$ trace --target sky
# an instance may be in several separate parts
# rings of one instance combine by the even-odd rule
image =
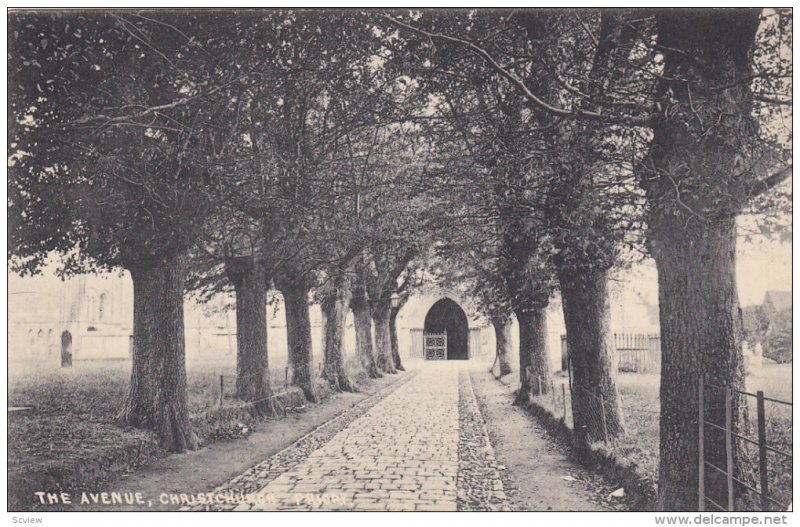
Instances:
[[[737,282],[740,306],[761,305],[767,290],[792,290],[792,244],[763,239],[756,243],[746,243],[741,237],[737,243],[736,266]],[[626,285],[644,296],[648,302],[655,303],[658,299],[657,275],[654,260],[648,258],[629,271],[625,272],[619,277]]]
[[[791,244],[765,241],[757,245],[740,242],[737,248],[737,281],[741,306],[761,304],[766,290],[792,290],[792,249]]]

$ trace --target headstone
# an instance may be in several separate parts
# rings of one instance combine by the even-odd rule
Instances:
[[[67,329],[61,335],[61,367],[72,367],[72,337],[71,333]]]

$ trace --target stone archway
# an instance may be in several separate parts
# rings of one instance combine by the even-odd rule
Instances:
[[[436,334],[447,333],[447,350],[446,359],[451,360],[469,360],[469,329],[467,316],[462,308],[454,301],[449,298],[442,298],[432,306],[425,317],[424,330],[426,334],[432,333]]]

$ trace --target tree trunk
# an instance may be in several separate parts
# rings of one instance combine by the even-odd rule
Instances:
[[[346,319],[352,295],[348,281],[346,278],[334,282],[334,289],[326,294],[321,302],[321,306],[325,321],[324,328],[324,363],[323,376],[335,390],[353,392],[357,390],[349,377],[346,370],[343,351],[343,342]]]
[[[659,496],[662,507],[671,510],[697,510],[698,466],[686,460],[696,460],[698,455],[698,390],[699,376],[704,373],[707,383],[744,390],[744,364],[740,342],[739,307],[735,275],[735,220],[731,219],[712,230],[708,225],[703,236],[680,229],[659,231],[672,239],[663,241],[669,250],[653,251],[658,271],[662,361],[660,396],[661,402]],[[725,404],[721,390],[710,388],[705,390],[705,420],[719,424],[725,423]],[[716,466],[725,467],[726,458],[724,436],[711,430],[705,445],[705,458]],[[707,487],[710,497],[718,503],[725,503],[725,480],[711,471],[707,471]],[[745,405],[738,397],[732,404],[734,432],[742,433]],[[734,466],[738,467],[741,453],[738,448],[734,452]]]
[[[588,268],[581,271],[571,269],[558,272],[568,347],[572,368],[572,410],[576,440],[579,445],[587,445],[595,441],[614,438],[624,434],[624,423],[619,404],[612,337],[610,330],[610,304],[608,294],[608,274],[606,270],[595,268]]]
[[[284,298],[287,329],[287,341],[290,365],[292,369],[292,383],[302,389],[308,401],[314,403],[319,402],[314,380],[312,343],[308,299],[309,290],[303,283],[291,282],[282,285],[281,292]]]
[[[664,51],[663,74],[658,81],[655,94],[658,103],[649,155],[640,168],[640,181],[647,194],[648,246],[658,268],[662,356],[659,491],[660,506],[665,510],[696,510],[698,506],[698,384],[703,373],[708,383],[737,390],[743,389],[744,377],[735,268],[735,218],[749,199],[758,170],[751,167],[763,161],[758,128],[753,115],[751,83],[741,81],[752,76],[753,51],[761,13],[760,9],[698,10],[691,13],[662,10],[655,14],[658,43]],[[723,392],[714,388],[705,389],[706,420],[718,424],[725,423]],[[709,431],[705,448],[706,459],[717,466],[725,467],[724,439],[718,431]],[[725,503],[726,483],[714,470],[706,471],[709,496],[718,503]],[[732,403],[734,433],[744,433],[746,405],[738,398]],[[734,476],[742,479],[740,441],[734,442]]]
[[[551,380],[552,376],[550,370],[547,343],[546,307],[521,310],[516,314],[520,332],[519,347],[520,377],[520,387],[515,400],[516,405],[528,404],[533,396],[545,394],[550,391]]]
[[[150,266],[130,269],[134,290],[134,347],[130,388],[120,418],[125,425],[154,430],[162,443],[171,452],[182,452],[195,449],[198,443],[190,422],[188,413],[183,304],[183,295],[185,271],[184,258],[179,256],[165,261],[155,262]]]
[[[390,315],[390,336],[392,356],[396,370],[401,371],[406,371],[402,364],[401,358],[399,352],[399,345],[397,329],[397,319],[400,309],[392,307]]]
[[[391,307],[382,303],[373,310],[372,317],[375,330],[376,354],[378,366],[382,372],[393,374],[397,373],[393,356],[392,357],[390,326],[391,312],[390,314]]]
[[[494,328],[496,339],[496,359],[499,364],[500,373],[500,377],[510,374],[512,370],[510,362],[510,357],[512,345],[511,324],[508,317],[492,317],[491,320]]]
[[[267,329],[266,296],[268,288],[268,281],[262,264],[248,257],[227,260],[226,271],[235,289],[236,301],[237,353],[237,368],[236,387],[237,397],[244,401],[253,402],[260,415],[271,416],[276,414],[270,380],[267,340]]]
[[[372,336],[372,321],[367,303],[356,295],[351,301],[351,308],[354,314],[354,321],[356,336],[356,340],[357,354],[362,365],[370,378],[379,378],[382,376],[378,368],[373,349]]]

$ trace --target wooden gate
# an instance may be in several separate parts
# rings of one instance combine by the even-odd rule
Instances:
[[[424,333],[424,356],[426,360],[447,360],[447,334],[446,333]]]

